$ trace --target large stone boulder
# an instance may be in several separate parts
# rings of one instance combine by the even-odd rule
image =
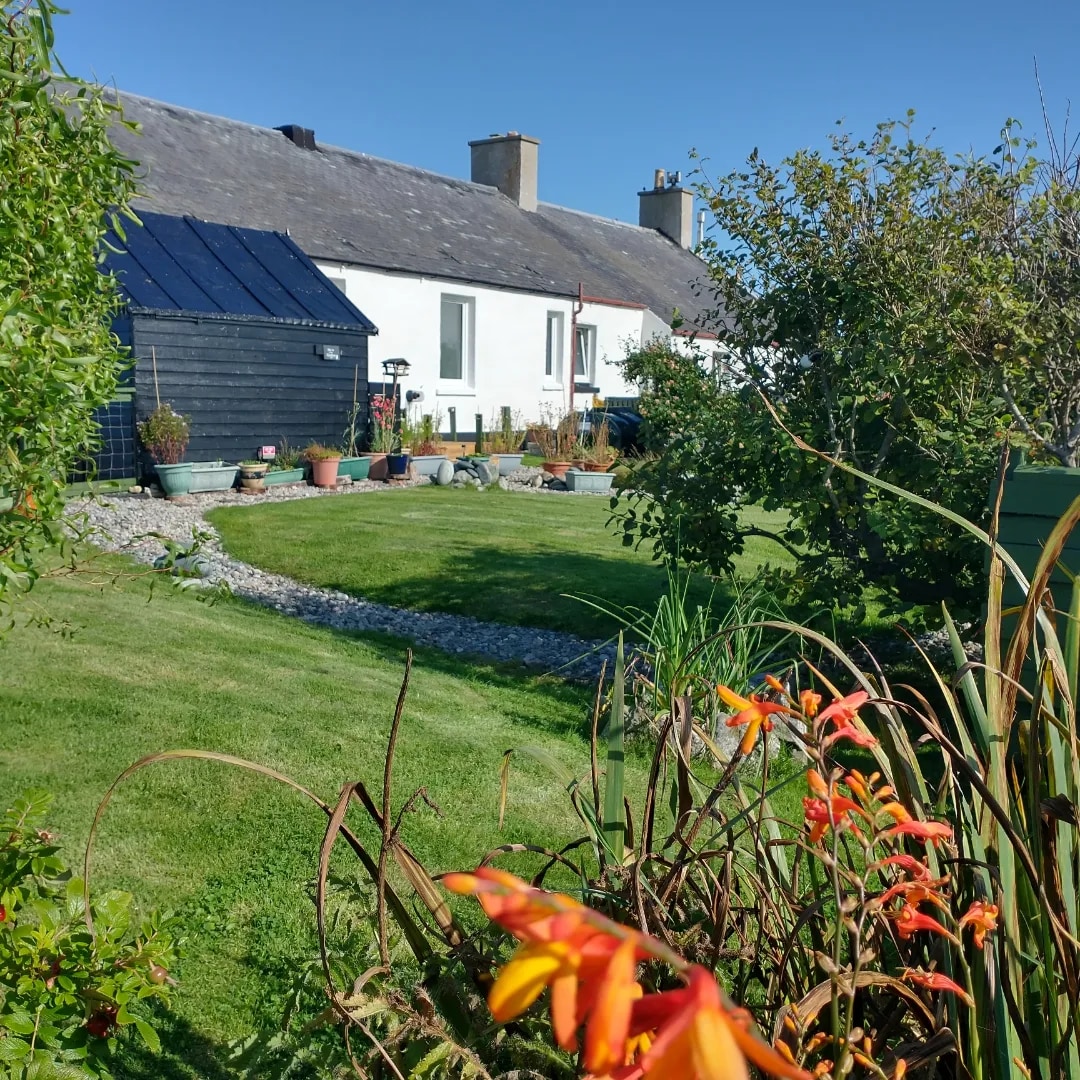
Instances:
[[[448,460],[444,460],[439,465],[435,477],[437,484],[441,486],[448,486],[453,480],[455,471],[454,464]]]
[[[485,486],[489,486],[498,479],[498,467],[488,462],[480,461],[476,463],[476,475],[480,482]]]

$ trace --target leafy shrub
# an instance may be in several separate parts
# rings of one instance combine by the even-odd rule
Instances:
[[[0,485],[18,512],[0,514],[0,614],[29,588],[52,558],[64,509],[63,491],[74,468],[88,459],[100,439],[94,410],[112,400],[127,358],[110,329],[118,301],[116,281],[99,270],[100,246],[108,226],[120,231],[135,190],[133,164],[117,152],[108,139],[111,125],[123,122],[121,109],[102,88],[67,76],[65,87],[54,82],[52,72],[64,70],[54,53],[53,18],[62,10],[50,0],[2,0],[0,6],[0,258]]]
[[[190,434],[190,418],[175,412],[169,403],[160,403],[149,416],[138,424],[139,437],[144,446],[158,464],[170,465],[180,463],[186,451]]]
[[[87,919],[83,881],[72,876],[59,856],[53,835],[42,826],[52,803],[49,794],[31,790],[15,800],[0,822],[0,901],[0,1077],[28,1080],[32,1077],[109,1076],[109,1062],[132,1027],[150,1050],[157,1052],[160,1043],[152,1024],[152,1002],[168,1000],[172,981],[168,970],[176,959],[173,924],[156,913],[136,922],[131,895],[117,891],[94,899]]]

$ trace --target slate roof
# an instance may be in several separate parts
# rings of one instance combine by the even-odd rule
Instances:
[[[191,216],[177,217],[139,209],[142,226],[126,224],[123,239],[111,232],[107,238],[116,251],[106,251],[106,266],[116,274],[129,305],[137,311],[186,312],[323,324],[375,332],[375,327],[288,236],[274,232],[206,222]]]
[[[141,136],[117,125],[112,136],[119,148],[142,165],[144,189],[154,210],[288,233],[311,258],[565,297],[576,295],[580,280],[587,295],[642,303],[667,322],[676,307],[690,325],[709,304],[698,298],[691,284],[706,275],[701,261],[658,232],[546,204],[534,212],[524,211],[495,189],[344,149],[322,146],[316,151],[301,149],[277,131],[217,117],[135,95],[121,93],[126,118],[142,125]]]

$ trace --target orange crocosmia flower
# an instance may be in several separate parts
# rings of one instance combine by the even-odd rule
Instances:
[[[837,699],[819,713],[816,723],[820,724],[831,720],[835,728],[834,732],[823,740],[823,744],[826,748],[842,738],[864,747],[875,745],[877,741],[874,737],[855,727],[852,722],[857,716],[858,710],[869,698],[867,691],[857,691],[841,699]]]
[[[770,688],[786,697],[788,693],[787,689],[774,675],[767,674],[763,677],[765,682]]]
[[[864,804],[869,802],[873,793],[870,786],[870,782],[857,770],[854,770],[843,779],[844,785]]]
[[[953,831],[949,825],[943,822],[910,820],[900,822],[884,831],[883,836],[888,837],[907,835],[912,836],[934,844],[952,837]]]
[[[641,1074],[652,1080],[750,1080],[747,1059],[763,1072],[789,1080],[808,1080],[810,1075],[751,1033],[748,1013],[743,1010],[730,1010],[725,1006],[714,978],[707,970],[694,964],[688,971],[686,988],[647,996],[635,1004],[632,1031],[643,1025],[656,1028],[656,1036],[650,1048],[640,1061]]]
[[[912,816],[902,804],[894,801],[884,804],[881,808],[881,813],[887,813],[896,823],[903,823],[912,820]]]
[[[978,948],[983,949],[986,933],[996,930],[999,913],[998,906],[991,904],[987,904],[982,901],[974,901],[959,922],[961,930],[968,925],[972,925],[974,932],[974,943]]]
[[[846,815],[850,812],[864,814],[860,806],[852,800],[842,796],[833,796],[830,800],[806,797],[803,798],[804,820],[812,823],[810,841],[816,843],[823,837],[830,826],[839,829],[850,827],[857,835],[859,831]]]
[[[857,715],[858,711],[869,699],[869,694],[865,691],[860,690],[848,695],[841,699],[836,699],[818,714],[818,722],[833,721],[837,727],[847,726]]]
[[[810,768],[806,771],[808,786],[813,795],[817,796],[818,798],[825,799],[829,797],[829,788],[825,781],[815,769]]]
[[[878,869],[887,865],[896,865],[909,874],[913,879],[921,881],[929,881],[931,877],[931,872],[925,863],[908,854],[900,853],[889,856],[874,865],[869,869]]]
[[[924,902],[930,902],[943,909],[948,909],[948,903],[935,891],[948,881],[947,877],[932,881],[911,881],[901,882],[886,890],[879,899],[882,904],[886,904],[896,896],[902,896],[906,904],[915,905]]]
[[[943,973],[937,972],[926,972],[919,969],[907,968],[903,973],[901,977],[904,981],[908,981],[932,991],[946,991],[954,993],[960,997],[970,1006],[974,1006],[974,1001],[965,989]]]
[[[896,922],[898,932],[901,938],[906,940],[921,931],[929,931],[945,937],[958,944],[958,939],[940,923],[932,917],[920,912],[911,903],[905,903],[898,913],[892,916]]]
[[[498,975],[487,1000],[494,1018],[501,1024],[521,1014],[550,986],[552,1024],[557,1045],[571,1053],[577,1050],[577,1029],[588,1020],[586,1059],[599,1062],[604,1072],[623,1062],[635,966],[649,954],[641,948],[642,934],[610,922],[567,896],[539,891],[508,873],[484,866],[474,874],[447,874],[442,881],[451,891],[477,895],[489,916],[524,942]],[[594,1016],[598,1026],[593,1034]]]
[[[817,714],[822,698],[821,694],[808,689],[806,689],[800,692],[799,699],[803,714],[808,718],[813,719]]]
[[[744,698],[722,685],[717,685],[717,694],[727,707],[740,710],[726,721],[728,727],[746,726],[747,730],[740,743],[740,753],[744,755],[749,754],[756,742],[759,730],[771,731],[774,726],[770,716],[779,713],[794,715],[791,709],[779,703],[764,701],[755,695]]]
[[[597,1080],[637,1080],[647,1074],[657,1080],[749,1080],[748,1059],[761,1070],[787,1080],[810,1080],[809,1074],[790,1063],[751,1032],[749,1013],[727,1009],[713,975],[702,967],[687,965],[683,970],[685,988],[645,996],[635,978],[636,961],[649,956],[671,956],[661,943],[612,921],[568,897],[539,890],[506,873],[485,867],[472,874],[447,874],[442,880],[452,892],[477,895],[498,921],[524,942],[499,975],[488,998],[492,1013],[501,1022],[525,1011],[547,986],[551,986],[553,1026],[558,1044],[565,1050],[576,1049],[576,1027],[586,1023],[585,1062]]]

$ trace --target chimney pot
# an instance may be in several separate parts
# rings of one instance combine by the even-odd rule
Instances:
[[[524,210],[535,211],[537,207],[538,150],[539,140],[510,130],[506,135],[498,135],[470,142],[471,154],[471,178],[473,183],[494,187]]]
[[[666,174],[664,169],[656,169],[654,175],[654,190],[661,190],[665,188],[666,184]]]
[[[298,125],[288,124],[280,126],[275,129],[283,134],[293,144],[303,149],[313,151],[317,150],[314,131]]]

